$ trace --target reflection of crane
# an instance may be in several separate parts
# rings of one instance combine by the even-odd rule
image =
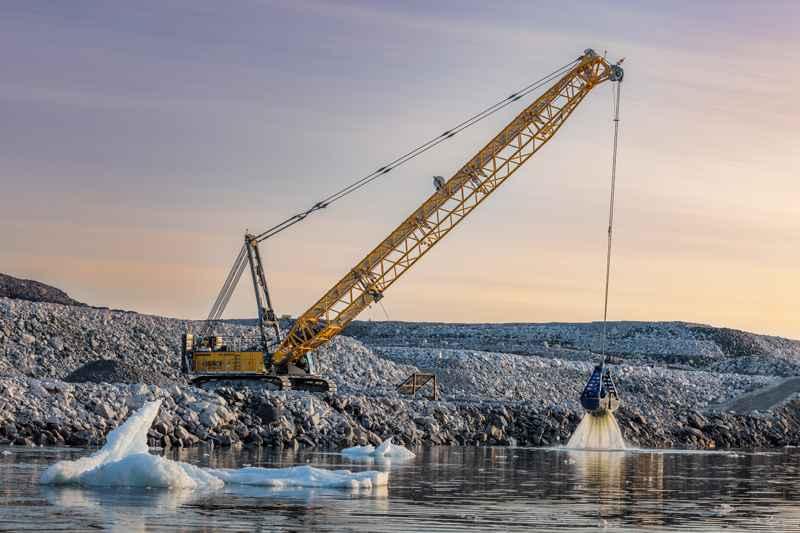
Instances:
[[[209,328],[196,338],[189,333],[184,340],[184,369],[197,379],[257,377],[275,382],[281,386],[317,390],[329,390],[332,385],[316,374],[310,353],[341,332],[346,325],[371,304],[380,300],[384,292],[546,143],[551,139],[587,94],[595,87],[608,80],[620,82],[624,72],[619,64],[613,65],[589,48],[578,59],[567,65],[565,73],[539,97],[519,114],[448,180],[437,176],[434,180],[436,191],[386,238],[301,316],[283,339],[270,301],[266,280],[258,248],[258,243],[304,218],[309,214],[328,205],[326,200],[259,235],[245,235],[245,243],[209,315]],[[258,306],[258,320],[261,338],[259,350],[224,345],[221,338],[210,334],[214,321],[219,318],[240,276],[249,263]],[[392,169],[388,166],[376,171],[370,181]],[[443,133],[441,139],[449,138],[456,133],[456,129]],[[505,101],[514,101],[521,97],[523,93],[515,93]]]

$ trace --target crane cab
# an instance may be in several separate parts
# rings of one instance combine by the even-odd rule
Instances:
[[[259,350],[230,350],[221,336],[195,337],[192,333],[183,334],[183,371],[193,376],[204,375],[236,374],[259,375],[266,373],[265,354]]]

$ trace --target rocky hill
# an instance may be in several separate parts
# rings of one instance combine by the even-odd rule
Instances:
[[[190,328],[198,329],[202,322],[147,315],[132,312],[0,298],[0,375],[17,376],[45,379],[75,380],[88,372],[108,373],[108,365],[83,367],[91,362],[108,360],[121,362],[109,375],[140,376],[138,380],[124,382],[162,384],[166,382],[185,383],[180,371],[180,337]],[[318,358],[323,372],[332,376],[342,390],[391,388],[414,369],[394,370],[403,367],[379,356],[354,339],[340,337],[320,349]],[[219,325],[217,332],[228,337],[255,337],[257,331],[254,325],[247,325],[247,321],[233,321]]]
[[[20,279],[6,274],[0,273],[0,297],[25,300],[36,302],[46,302],[70,305],[84,306],[84,304],[69,297],[64,291],[49,285],[33,280]]]

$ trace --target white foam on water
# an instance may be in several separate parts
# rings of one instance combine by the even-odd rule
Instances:
[[[626,446],[620,429],[615,417],[612,413],[607,413],[599,416],[586,413],[568,442],[567,448],[576,449],[587,449],[596,450],[600,449],[617,450],[623,450]]]
[[[40,484],[116,487],[152,487],[177,489],[220,488],[227,483],[234,484],[266,486],[274,488],[308,487],[368,489],[388,485],[388,473],[369,471],[353,473],[347,470],[328,470],[305,466],[285,468],[270,468],[216,469],[204,468],[150,454],[147,444],[147,433],[158,412],[161,400],[147,403],[120,426],[109,434],[103,448],[91,455],[72,461],[61,461],[49,467],[40,478]]]
[[[400,445],[394,445],[391,437],[383,441],[378,447],[370,445],[364,446],[357,446],[343,449],[341,453],[346,456],[353,458],[366,458],[389,459],[405,460],[414,458],[416,455],[406,448]]]

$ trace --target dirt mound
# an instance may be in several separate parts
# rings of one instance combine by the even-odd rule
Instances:
[[[165,385],[173,382],[164,375],[156,371],[147,369],[141,369],[127,364],[118,360],[105,360],[96,360],[85,364],[75,370],[66,377],[64,381],[75,383],[89,382],[96,383],[116,383],[137,384],[141,383],[148,384]]]
[[[37,281],[21,279],[5,274],[0,273],[0,297],[5,297],[26,300],[36,302],[46,302],[67,305],[74,305],[83,306],[86,305],[69,297],[64,291]]]

